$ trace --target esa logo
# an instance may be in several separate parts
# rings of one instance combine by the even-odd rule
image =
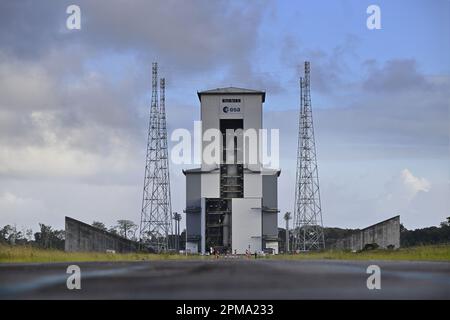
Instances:
[[[240,111],[240,107],[232,107],[224,106],[226,107],[222,107],[224,108],[222,109],[224,113],[239,113]]]

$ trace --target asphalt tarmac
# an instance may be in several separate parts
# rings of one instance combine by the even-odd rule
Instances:
[[[450,299],[450,262],[417,262],[300,260],[269,260],[223,259],[218,260],[154,261],[130,262],[58,263],[34,264],[0,264],[0,299],[220,299],[260,299],[264,300],[283,299]],[[66,282],[70,274],[66,273],[67,267],[72,264],[79,265],[81,272],[81,289],[68,290]],[[372,264],[380,267],[381,275],[380,280],[381,288],[369,290],[367,286],[368,273],[367,268]]]

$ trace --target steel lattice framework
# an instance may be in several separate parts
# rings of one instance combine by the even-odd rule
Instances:
[[[307,251],[325,249],[325,244],[323,230],[322,216],[320,194],[315,142],[310,90],[310,63],[306,60],[305,65],[304,77],[300,79],[300,104],[298,145],[297,156],[297,169],[295,195],[294,228],[294,250],[298,250]]]
[[[156,62],[152,64],[152,92],[148,134],[143,194],[140,227],[140,241],[145,246],[149,246],[158,252],[167,251],[170,247],[169,236],[172,232],[170,187],[168,157],[167,133],[165,107],[165,80],[161,78],[160,89],[161,89],[160,102],[158,106],[158,67]]]
[[[161,205],[163,206],[164,210],[164,216],[167,222],[166,223],[170,233],[173,234],[172,216],[171,197],[170,178],[169,173],[169,161],[167,135],[167,124],[165,102],[165,78],[160,78],[160,117],[159,121],[160,129],[160,162],[161,178],[160,182],[162,191]],[[169,241],[168,244],[169,248],[174,248],[174,244]]]

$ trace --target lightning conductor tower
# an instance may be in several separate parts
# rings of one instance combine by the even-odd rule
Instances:
[[[324,249],[325,245],[323,227],[320,195],[319,182],[313,122],[310,89],[310,64],[307,60],[305,63],[304,77],[300,79],[300,103],[299,128],[297,158],[297,168],[295,194],[294,227],[293,231],[294,235],[294,250],[308,251]]]
[[[160,95],[159,116],[160,114],[159,122],[160,144],[160,183],[162,191],[161,205],[163,208],[163,214],[166,225],[166,234],[173,234],[172,216],[171,195],[169,168],[168,143],[167,138],[167,121],[165,103],[165,78],[160,78]],[[175,240],[167,242],[168,248],[175,248]]]
[[[158,67],[156,61],[152,65],[152,93],[148,132],[146,160],[144,182],[141,216],[140,229],[140,239],[141,245],[147,246],[158,252],[162,252],[169,249],[169,234],[171,231],[171,218],[169,210],[170,200],[170,185],[169,187],[168,165],[162,165],[165,161],[164,156],[168,160],[162,147],[162,138],[168,136],[161,134],[161,123],[164,118],[164,129],[165,127],[165,107],[164,110],[164,117],[162,117],[160,108],[158,105]],[[165,144],[167,150],[167,140]]]

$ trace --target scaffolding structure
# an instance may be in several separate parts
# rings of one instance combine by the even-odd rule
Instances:
[[[311,102],[310,85],[310,64],[307,60],[305,63],[304,77],[300,78],[300,103],[299,124],[296,179],[295,192],[294,224],[293,233],[294,237],[293,250],[298,251],[303,251],[320,250],[325,248],[319,182],[313,121]]]

